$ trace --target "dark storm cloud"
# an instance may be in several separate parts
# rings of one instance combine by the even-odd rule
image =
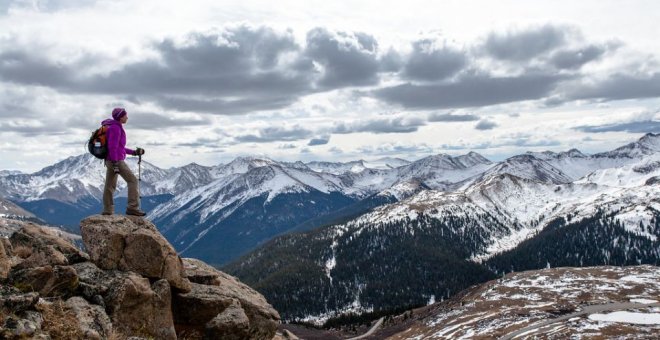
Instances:
[[[371,85],[378,82],[377,74],[380,67],[377,57],[377,42],[372,36],[361,33],[348,33],[342,32],[334,33],[322,28],[316,28],[307,33],[307,45],[305,53],[312,59],[324,67],[322,78],[317,83],[322,88],[337,88],[351,86]]]
[[[98,92],[126,92],[136,94],[142,93],[191,94],[218,96],[255,96],[268,93],[293,95],[302,93],[308,90],[311,61],[306,70],[297,59],[295,69],[293,64],[280,65],[280,58],[286,53],[295,52],[298,48],[291,34],[279,35],[270,28],[259,28],[239,27],[224,32],[204,34],[199,33],[190,35],[188,43],[180,46],[168,39],[155,45],[162,59],[162,63],[150,60],[128,65],[122,69],[107,76],[98,76],[85,85]]]
[[[395,50],[390,48],[387,52],[380,57],[380,72],[398,72],[402,67],[404,62],[402,56]]]
[[[563,99],[567,100],[590,99],[598,99],[607,101],[612,100],[635,99],[660,97],[660,73],[655,73],[646,76],[636,75],[632,75],[628,73],[619,73],[599,81],[582,81],[570,85],[563,89]]]
[[[262,128],[255,132],[241,135],[234,137],[234,141],[240,143],[244,143],[248,142],[253,143],[288,142],[309,139],[307,146],[323,145],[328,144],[332,134],[372,133],[376,134],[391,133],[409,133],[417,131],[419,127],[425,125],[425,120],[420,118],[396,117],[390,118],[380,118],[368,119],[351,122],[344,122],[338,123],[331,127],[323,127],[313,130],[305,128],[299,125],[287,127],[270,127]]]
[[[482,48],[486,53],[497,59],[516,61],[523,61],[531,59],[539,55],[553,50],[558,47],[562,46],[567,40],[569,33],[566,28],[549,25],[531,28],[526,30],[512,31],[505,33],[491,33],[487,38]]]
[[[68,134],[68,127],[63,124],[54,121],[46,122],[35,120],[27,120],[23,119],[21,120],[11,120],[0,122],[0,133],[17,133],[27,137],[35,137],[46,134],[51,135],[63,135]],[[81,146],[84,141],[81,140]]]
[[[487,119],[484,119],[480,121],[475,125],[475,129],[480,130],[490,130],[498,126],[496,123]]]
[[[67,92],[82,93],[95,93],[134,96],[143,100],[154,101],[164,106],[171,105],[180,110],[196,110],[223,114],[263,109],[279,108],[290,104],[299,97],[311,92],[314,75],[313,61],[301,55],[300,48],[294,41],[292,34],[279,34],[268,28],[239,27],[218,33],[191,34],[186,44],[179,45],[168,39],[158,43],[153,46],[160,56],[157,60],[146,60],[130,64],[108,74],[83,78],[85,68],[93,67],[94,63],[90,56],[67,64],[49,60],[32,51],[11,50],[0,53],[0,79],[15,83],[46,86]]]
[[[329,143],[330,137],[328,136],[322,136],[324,137],[315,138],[311,139],[308,143],[308,144],[306,145],[311,146],[325,145]]]
[[[558,51],[550,58],[550,63],[556,67],[562,69],[577,69],[589,62],[599,59],[607,50],[604,46],[591,45],[581,49]]]
[[[38,52],[32,53],[16,49],[11,49],[0,52],[0,79],[9,82],[31,85],[37,85],[46,86],[54,88],[65,88],[74,86],[71,78],[74,73],[72,65],[67,65],[55,63],[41,56]]]
[[[21,98],[0,96],[0,119],[17,118],[34,118],[39,115],[31,108],[27,107],[26,103]]]
[[[416,80],[432,81],[439,80],[452,76],[465,67],[467,63],[467,59],[464,53],[444,46],[441,48],[436,48],[433,40],[424,39],[413,43],[413,50],[406,63],[403,70],[403,76],[409,79]]]
[[[237,142],[245,142],[264,143],[280,141],[293,141],[310,138],[315,133],[312,131],[299,126],[294,126],[292,127],[268,127],[260,129],[257,134],[247,134],[234,137]]]
[[[582,99],[610,100],[660,97],[660,73],[642,76],[626,71],[603,78],[588,79],[577,71],[585,64],[601,59],[618,46],[612,43],[575,46],[576,32],[570,28],[547,25],[526,30],[491,34],[476,48],[464,51],[441,45],[429,39],[412,42],[412,52],[406,55],[392,49],[379,53],[379,44],[373,36],[364,33],[338,32],[317,28],[308,32],[305,47],[297,43],[292,32],[281,33],[267,27],[238,26],[221,31],[190,34],[185,43],[179,44],[168,38],[150,45],[157,56],[152,59],[129,63],[110,73],[93,75],[97,65],[107,63],[107,59],[90,54],[74,60],[52,61],[47,48],[20,49],[7,38],[2,41],[2,46],[9,46],[0,51],[0,82],[44,86],[64,93],[113,95],[119,98],[131,98],[131,102],[153,104],[172,110],[227,115],[236,115],[288,107],[305,95],[347,87],[379,85],[381,74],[386,73],[389,81],[410,81],[359,93],[410,109],[439,109],[473,107],[541,99],[549,106]],[[518,75],[491,76],[489,70],[472,63],[475,50],[477,56],[490,55],[496,58],[515,62],[536,59],[545,71],[526,69]],[[0,104],[0,117],[20,111],[20,104]],[[477,120],[472,117],[440,116],[434,121],[462,121]],[[398,127],[406,132],[416,127]]]
[[[396,117],[394,118],[378,118],[367,120],[345,123],[344,122],[336,124],[332,130],[332,133],[342,134],[346,134],[362,132],[368,132],[376,134],[387,133],[408,133],[417,131],[419,127],[425,125],[425,120],[418,118],[410,118]]]
[[[443,113],[445,114],[437,113],[433,113],[429,115],[428,120],[430,122],[460,122],[475,121],[480,120],[478,116],[470,114],[461,114]]]
[[[280,33],[266,27],[255,28],[241,26],[219,32],[190,34],[184,44],[178,44],[169,38],[151,45],[158,57],[128,64],[108,74],[88,75],[96,65],[105,61],[90,55],[64,62],[50,60],[47,56],[36,51],[11,49],[0,52],[0,80],[13,83],[44,86],[70,93],[94,93],[127,96],[143,102],[154,102],[166,108],[172,108],[182,111],[193,111],[222,114],[238,114],[261,110],[277,109],[290,105],[300,97],[311,93],[349,86],[373,85],[378,82],[378,72],[394,71],[400,68],[397,52],[392,51],[381,57],[377,54],[378,44],[374,37],[363,33],[331,32],[320,27],[307,33],[307,44],[304,48],[295,42],[292,32]]]
[[[236,115],[263,110],[283,108],[293,103],[298,98],[285,96],[279,97],[274,97],[267,94],[248,98],[229,100],[214,98],[187,97],[181,96],[157,96],[155,100],[164,107],[182,111],[202,112],[209,113],[227,115]]]
[[[484,75],[465,77],[454,82],[448,83],[425,85],[406,84],[384,88],[373,91],[373,96],[390,103],[399,104],[408,109],[439,109],[484,106],[504,103],[543,98],[550,94],[557,84],[566,78],[566,76],[542,74],[530,74],[514,77],[492,77]]]
[[[130,125],[135,128],[150,129],[156,129],[174,127],[199,126],[210,125],[211,121],[207,118],[179,118],[174,115],[163,115],[154,113],[130,112],[129,117]]]
[[[629,122],[613,124],[602,125],[582,126],[575,127],[574,129],[579,131],[591,133],[614,132],[644,133],[652,132],[656,133],[660,132],[660,121],[654,120],[647,120],[645,121],[641,121]]]

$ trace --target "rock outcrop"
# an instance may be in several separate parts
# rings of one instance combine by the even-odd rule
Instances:
[[[60,237],[50,230],[39,226],[33,223],[25,223],[22,228],[14,233],[9,239],[13,249],[13,253],[21,259],[19,264],[14,267],[23,268],[28,268],[42,266],[70,265],[88,260],[88,256],[82,252],[72,244],[66,240]]]
[[[78,284],[78,276],[74,268],[70,266],[52,266],[45,266],[21,269],[13,269],[10,274],[7,282],[22,291],[32,291],[37,292],[42,296],[46,297],[59,296],[69,296],[73,294],[77,288]]]
[[[183,265],[175,250],[161,234],[154,225],[144,218],[128,216],[102,216],[98,215],[84,219],[81,223],[81,232],[85,246],[92,260],[100,269],[109,270],[133,271],[148,278],[158,279],[162,278],[167,280],[172,286],[184,291],[190,291],[190,283],[185,276]]]
[[[81,222],[83,242],[89,254],[82,252],[72,244],[52,231],[33,224],[25,225],[8,239],[0,238],[0,338],[12,339],[35,338],[125,339],[132,338],[177,339],[274,339],[281,316],[267,302],[263,296],[234,278],[196,259],[181,259],[152,223],[142,218],[121,216],[91,216]]]
[[[249,323],[236,323],[233,329],[238,330],[247,324],[248,338],[271,338],[275,333],[280,317],[278,312],[267,302],[263,296],[251,288],[240,282],[235,278],[214,268],[199,260],[187,258],[183,260],[188,278],[193,282],[191,292],[178,294],[175,297],[175,316],[180,324],[197,329],[203,329],[210,338],[219,334],[225,334],[225,328],[219,320],[227,319],[236,308],[242,309],[244,314],[236,313],[238,319],[247,318]]]

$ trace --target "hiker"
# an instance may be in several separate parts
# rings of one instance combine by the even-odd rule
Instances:
[[[114,108],[112,112],[112,119],[107,119],[102,122],[102,126],[108,126],[106,133],[108,153],[105,159],[106,173],[106,177],[103,198],[103,215],[112,215],[114,212],[114,206],[113,195],[117,185],[117,178],[119,174],[128,184],[128,198],[126,215],[143,216],[147,214],[140,209],[139,203],[138,180],[124,161],[127,154],[138,156],[142,155],[146,152],[139,147],[134,150],[126,148],[126,135],[123,126],[128,120],[127,111],[123,108]]]

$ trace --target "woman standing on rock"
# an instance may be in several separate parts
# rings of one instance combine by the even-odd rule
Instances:
[[[105,161],[105,165],[107,169],[103,198],[103,215],[112,215],[114,212],[114,204],[113,195],[117,185],[117,178],[119,174],[128,184],[128,199],[126,215],[143,216],[147,214],[140,209],[139,203],[138,180],[124,161],[127,154],[138,156],[145,153],[144,149],[138,148],[134,150],[126,148],[126,135],[123,126],[128,120],[127,111],[123,108],[115,108],[112,112],[112,119],[103,120],[102,125],[107,127],[106,135],[108,151]]]

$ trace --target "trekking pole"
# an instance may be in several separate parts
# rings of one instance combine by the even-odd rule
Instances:
[[[141,192],[140,188],[141,180],[141,162],[142,154],[141,154],[139,155],[138,156],[138,182],[139,204],[141,208]]]

